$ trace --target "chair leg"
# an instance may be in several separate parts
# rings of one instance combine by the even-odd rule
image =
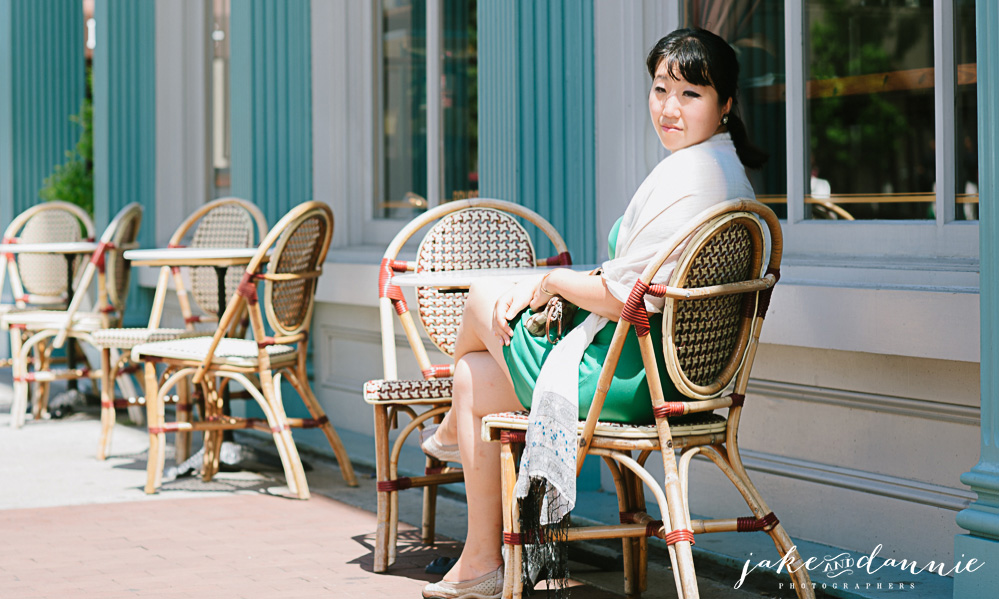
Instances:
[[[377,404],[374,409],[374,425],[377,491],[377,520],[373,570],[378,573],[384,572],[392,565],[393,561],[389,559],[390,547],[390,538],[394,536],[390,533],[391,511],[392,498],[397,492],[384,489],[383,484],[389,481],[389,454],[390,450],[388,433],[389,429],[389,419],[387,407]]]
[[[176,388],[178,397],[175,409],[176,419],[178,423],[185,423],[190,421],[192,408],[190,396],[190,383],[189,378],[185,377],[179,381]],[[183,430],[179,430],[175,435],[174,446],[175,444],[175,463],[180,464],[187,460],[190,454],[191,435],[189,431]]]
[[[504,532],[519,536],[520,530],[516,499],[514,494],[517,480],[517,466],[512,445],[509,439],[502,439],[500,451],[501,473],[501,504]],[[520,599],[523,593],[522,550],[522,544],[506,544],[508,553],[506,557],[504,571],[503,599]]]
[[[327,439],[334,453],[342,475],[348,486],[354,487],[359,486],[347,451],[335,430],[311,389],[307,377],[307,373],[303,370],[295,373],[290,379],[302,398],[312,417],[322,423],[320,427]]]
[[[101,348],[101,377],[100,381],[101,391],[101,430],[97,453],[97,459],[104,460],[110,451],[110,442],[116,417],[114,403],[115,389],[114,385],[112,358],[110,348]]]
[[[660,506],[664,522],[669,522],[666,534],[679,527],[689,527],[685,512],[675,455],[670,451],[665,451],[663,455],[665,484],[663,488],[667,501],[665,506]],[[692,555],[691,545],[689,541],[681,540],[669,546],[669,550],[677,584],[678,595],[683,599],[698,599],[699,593]],[[661,436],[660,443],[663,447],[669,446]]]
[[[209,483],[218,471],[221,447],[224,435],[223,430],[208,430],[204,434],[204,448],[202,470],[202,480]],[[209,383],[209,376],[205,376],[202,386],[205,410],[204,419],[209,422],[216,421],[223,416],[221,392],[213,380]]]
[[[147,494],[155,493],[161,485],[165,455],[164,451],[165,435],[162,428],[165,420],[163,405],[160,400],[158,380],[154,364],[148,362],[144,365],[145,393],[146,401],[147,425],[149,432],[149,448],[147,456],[147,480],[145,490]]]
[[[11,418],[10,423],[12,427],[17,428],[23,426],[27,408],[28,384],[23,378],[27,373],[26,362],[22,357],[23,341],[21,330],[11,327],[9,330],[12,361],[12,372],[14,380],[13,386],[14,396],[11,408]]]
[[[262,370],[259,374],[260,388],[270,409],[269,421],[276,445],[284,447],[283,459],[287,482],[292,491],[296,493],[299,499],[310,499],[310,493],[299,454],[288,424],[280,394],[275,387],[274,377],[269,370]],[[346,474],[343,463],[341,463],[342,471]],[[351,468],[350,473],[354,475]]]
[[[36,382],[32,402],[32,409],[33,419],[38,420],[48,416],[48,399],[49,383],[45,382]],[[47,343],[43,340],[39,340],[34,348],[35,357],[34,360],[35,365],[34,372],[37,373],[47,371],[51,368],[51,361],[50,350]]]

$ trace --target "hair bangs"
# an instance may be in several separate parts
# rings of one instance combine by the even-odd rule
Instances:
[[[683,79],[694,85],[715,87],[715,84],[710,75],[709,64],[706,48],[697,39],[688,38],[680,41],[674,47],[667,50],[662,59],[666,63],[668,75],[675,80]]]

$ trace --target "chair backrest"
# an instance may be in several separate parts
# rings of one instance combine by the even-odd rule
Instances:
[[[102,236],[101,242],[111,243],[104,255],[105,267],[105,284],[108,303],[120,316],[124,310],[130,285],[131,263],[123,258],[123,252],[135,246],[139,235],[143,212],[141,205],[133,203],[124,207],[114,218]]]
[[[189,247],[204,248],[231,248],[256,247],[268,230],[265,217],[257,206],[241,198],[227,197],[207,203],[181,223],[169,241],[170,247],[181,247],[186,237],[193,231]],[[195,267],[190,269],[192,292],[195,302],[205,313],[216,316],[219,311],[218,279],[213,267]],[[227,268],[225,279],[226,302],[234,294],[241,279],[244,269],[241,265]],[[181,308],[186,320],[193,315],[185,294],[181,302]]]
[[[692,300],[666,299],[663,323],[663,350],[667,371],[678,390],[691,398],[705,399],[719,395],[734,378],[746,355],[756,311],[757,293],[743,293]],[[765,236],[759,219],[753,212],[727,212],[711,219],[696,232],[681,255],[667,284],[671,287],[686,289],[703,288],[751,280],[762,276]]]
[[[554,227],[534,211],[517,204],[496,199],[472,198],[447,203],[434,208],[415,218],[398,233],[387,249],[383,259],[379,287],[382,311],[383,361],[386,379],[397,379],[392,308],[400,315],[411,347],[426,378],[433,378],[443,372],[432,365],[422,341],[410,323],[412,318],[400,289],[387,283],[393,271],[415,271],[419,272],[549,265],[567,265],[571,263],[565,242]],[[446,355],[453,355],[455,339],[467,296],[467,292],[418,287],[416,291],[419,317],[431,341]],[[538,261],[530,237],[518,218],[530,223],[542,231],[549,239],[556,252],[555,256]],[[408,262],[397,260],[400,251],[413,236],[428,225],[431,226],[417,249],[416,261]]]
[[[531,267],[535,265],[535,251],[527,231],[508,213],[493,208],[473,207],[451,213],[438,220],[425,235],[417,251],[415,272],[514,267]],[[447,355],[453,355],[455,342],[468,292],[450,290],[442,291],[433,287],[420,287],[416,289],[419,317],[431,341]]]
[[[143,209],[141,205],[133,202],[122,208],[112,219],[101,236],[98,245],[78,282],[69,306],[66,311],[64,323],[54,341],[54,347],[61,347],[65,341],[73,321],[74,316],[89,293],[89,287],[96,273],[98,282],[98,299],[96,308],[100,313],[116,312],[121,316],[127,297],[131,267],[130,263],[122,257],[123,252],[136,247],[136,242],[141,224]],[[110,319],[106,317],[104,325],[108,326]]]
[[[88,214],[76,205],[61,201],[50,201],[31,207],[14,218],[4,233],[4,242],[30,243],[71,242],[94,238],[94,225]],[[20,306],[32,303],[50,304],[62,302],[67,289],[67,262],[63,256],[38,254],[21,254],[7,256],[7,269],[15,299]]]
[[[326,203],[312,201],[298,206],[281,219],[268,235],[261,247],[264,252],[273,245],[267,267],[267,273],[259,278],[264,278],[264,305],[269,324],[277,334],[288,336],[306,331],[309,327],[314,307],[316,286],[332,237],[334,224],[332,211]]]
[[[299,343],[300,360],[305,360],[304,347],[314,308],[316,286],[332,237],[334,223],[332,210],[324,202],[308,201],[295,207],[279,220],[260,243],[257,252],[246,267],[235,296],[229,301],[203,362],[193,377],[194,383],[200,383],[218,345],[235,320],[248,308],[252,330],[257,342],[262,365],[267,356],[266,345],[273,343]],[[264,310],[268,323],[274,331],[275,337],[267,338],[258,298],[257,283],[264,280]]]

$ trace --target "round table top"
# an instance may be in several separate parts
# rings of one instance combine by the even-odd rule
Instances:
[[[124,258],[131,261],[134,265],[155,266],[228,266],[240,264],[246,264],[258,253],[258,248],[254,247],[246,248],[161,248],[129,250],[124,253]]]
[[[514,282],[533,276],[543,275],[557,268],[570,268],[574,270],[592,270],[594,265],[572,265],[574,266],[490,268],[445,271],[413,272],[394,274],[391,279],[391,284],[399,286],[412,287],[461,288],[468,288],[474,280],[485,278],[502,278]]]
[[[21,253],[42,254],[86,254],[94,252],[98,247],[98,243],[90,241],[79,241],[75,242],[60,242],[26,243],[0,244],[0,253],[6,253],[17,254]]]

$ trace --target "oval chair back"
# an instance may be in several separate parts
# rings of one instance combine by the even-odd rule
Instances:
[[[535,251],[527,231],[508,213],[491,208],[476,207],[463,209],[445,216],[436,222],[424,237],[417,251],[415,272],[425,272],[489,268],[530,267],[535,266]],[[419,317],[430,339],[441,351],[450,356],[454,354],[454,345],[468,293],[464,291],[450,290],[445,291],[432,287],[418,287],[416,291]]]
[[[4,234],[4,242],[31,243],[74,242],[94,238],[94,225],[88,214],[76,205],[61,201],[51,201],[34,206],[15,217]],[[55,305],[71,301],[65,295],[67,291],[67,262],[62,255],[29,254],[7,256],[7,268],[15,301],[20,308],[30,304]]]

